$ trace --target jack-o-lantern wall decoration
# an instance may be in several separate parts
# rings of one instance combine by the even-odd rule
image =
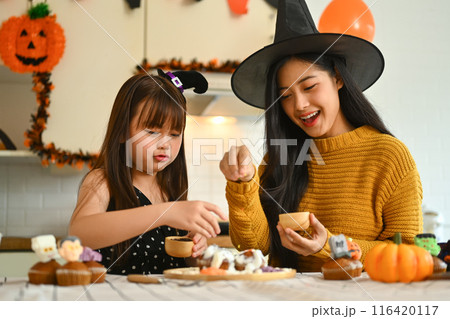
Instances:
[[[3,23],[0,32],[0,55],[5,65],[9,67],[12,71],[21,73],[30,72],[47,72],[51,71],[61,58],[64,52],[65,44],[65,38],[63,29],[56,21],[56,15],[49,15],[48,5],[44,3],[40,3],[29,10],[27,15],[19,17],[11,17]]]

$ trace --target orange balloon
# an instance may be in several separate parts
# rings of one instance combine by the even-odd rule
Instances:
[[[248,0],[228,0],[228,4],[232,12],[239,15],[246,14],[247,14],[248,11],[247,6]]]
[[[372,42],[375,32],[375,24],[373,16],[367,5],[361,0],[333,0],[325,9],[319,21],[318,28],[319,32],[324,33],[336,33],[352,35],[366,40]]]

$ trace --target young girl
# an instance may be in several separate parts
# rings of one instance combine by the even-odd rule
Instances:
[[[84,178],[79,191],[78,201],[70,223],[69,234],[78,236],[84,245],[98,250],[103,256],[102,262],[110,273],[125,275],[131,273],[150,274],[161,273],[166,269],[186,266],[185,259],[172,257],[165,254],[164,241],[167,236],[188,234],[194,241],[192,257],[196,257],[207,247],[206,238],[215,237],[220,231],[217,219],[211,212],[226,220],[226,217],[215,204],[199,201],[187,201],[188,182],[183,137],[186,120],[186,102],[182,90],[195,86],[195,92],[202,93],[207,90],[207,82],[200,73],[194,71],[166,73],[159,71],[160,76],[136,75],[125,82],[118,93],[113,106],[104,142],[96,165]]]
[[[369,250],[382,241],[390,241],[396,232],[401,232],[404,242],[412,244],[415,235],[422,231],[421,201],[422,193],[420,178],[413,159],[405,145],[392,136],[362,92],[376,81],[382,73],[384,64],[381,52],[369,42],[352,36],[318,33],[304,1],[300,0],[279,1],[275,43],[257,52],[243,62],[233,75],[232,86],[239,98],[251,105],[265,108],[267,153],[257,175],[254,166],[245,161],[251,154],[244,146],[230,150],[221,161],[221,169],[227,179],[227,198],[230,209],[230,235],[237,249],[258,248],[269,254],[272,265],[296,268],[300,271],[320,271],[322,263],[330,258],[329,237],[342,233],[360,245],[362,252],[362,261]],[[284,229],[278,223],[280,213],[309,211],[312,231],[304,238],[289,228]],[[316,147],[308,159],[302,152],[302,146],[308,141]],[[287,153],[287,164],[282,162],[283,152]]]

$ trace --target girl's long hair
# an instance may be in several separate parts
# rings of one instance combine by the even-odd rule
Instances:
[[[126,164],[125,142],[129,137],[131,119],[141,110],[138,120],[138,127],[155,128],[161,128],[165,125],[169,124],[171,130],[179,131],[182,136],[182,143],[178,154],[174,161],[156,175],[157,182],[161,189],[162,193],[168,201],[187,200],[188,181],[184,145],[184,130],[186,122],[186,100],[180,91],[168,80],[159,76],[150,76],[146,74],[138,74],[126,81],[120,89],[113,105],[104,141],[98,158],[93,169],[100,169],[104,172],[104,176],[110,193],[110,200],[116,210],[128,209],[140,206],[132,182],[131,169]],[[114,253],[119,257],[130,244],[130,240],[115,245]],[[138,107],[144,102],[143,108]]]
[[[282,108],[278,98],[279,94],[277,82],[277,72],[289,59],[294,58],[312,63],[316,60],[315,65],[321,69],[328,72],[330,76],[336,76],[336,69],[342,78],[344,85],[339,91],[340,107],[345,117],[352,126],[356,128],[366,125],[370,125],[383,133],[392,135],[386,127],[374,108],[361,91],[346,68],[344,58],[323,55],[319,60],[319,54],[307,54],[287,57],[272,66],[269,72],[266,90],[266,111],[265,115],[266,147],[267,153],[265,159],[267,164],[261,178],[260,200],[269,225],[270,235],[270,254],[278,260],[283,267],[290,267],[298,270],[298,254],[283,247],[276,227],[280,214],[287,212],[296,212],[308,186],[308,166],[305,160],[302,165],[295,165],[297,159],[306,139],[310,138],[303,130],[291,121]],[[288,146],[288,154],[287,165],[280,165],[280,146],[271,145],[272,139],[295,139],[298,143],[294,146]]]

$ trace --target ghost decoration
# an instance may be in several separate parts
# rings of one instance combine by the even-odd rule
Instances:
[[[45,263],[50,261],[50,260],[59,258],[55,237],[52,235],[42,235],[34,237],[31,241],[32,245],[32,249],[36,254],[41,262]]]

